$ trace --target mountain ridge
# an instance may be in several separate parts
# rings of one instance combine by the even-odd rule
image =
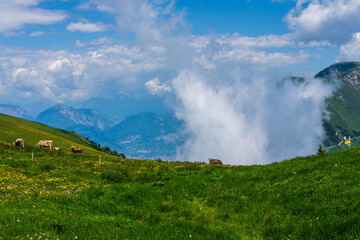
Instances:
[[[327,139],[324,142],[325,145],[332,145],[342,141],[344,136],[348,137],[349,136],[355,137],[356,136],[360,136],[360,117],[360,62],[340,62],[331,65],[315,75],[315,78],[319,78],[336,84],[337,80],[340,84],[332,97],[326,99],[326,110],[330,113],[328,117],[323,119],[323,124],[326,134]]]
[[[184,141],[181,135],[181,131],[183,127],[183,121],[179,120],[171,113],[159,115],[159,114],[150,112],[146,113],[141,113],[130,115],[120,122],[105,132],[104,138],[108,141],[107,144],[113,148],[125,153],[130,156],[140,158],[155,158],[170,159],[175,157],[177,146],[183,144]]]
[[[151,112],[142,112],[128,116],[123,120],[117,123],[106,124],[106,127],[101,128],[95,124],[97,120],[103,123],[107,123],[107,119],[95,110],[91,109],[78,109],[62,104],[57,104],[39,114],[37,121],[44,124],[78,133],[88,138],[93,141],[98,142],[102,145],[123,153],[127,156],[138,158],[151,158],[171,159],[175,158],[177,146],[182,144],[184,141],[180,135],[182,130],[183,122],[175,117],[173,113],[163,114],[159,114]]]
[[[99,136],[101,136],[102,132],[110,128],[114,123],[104,117],[98,112],[92,109],[76,109],[70,106],[62,104],[58,104],[51,107],[40,113],[36,119],[36,121],[50,126],[76,132],[88,138],[93,141],[100,141]]]

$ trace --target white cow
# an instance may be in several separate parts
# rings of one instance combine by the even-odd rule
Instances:
[[[49,140],[40,140],[37,145],[37,146],[41,148],[45,147],[49,147],[51,151],[52,149],[53,141]]]

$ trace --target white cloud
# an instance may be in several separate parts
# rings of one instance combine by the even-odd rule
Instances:
[[[272,48],[277,47],[279,48],[292,46],[293,48],[300,45],[286,35],[280,36],[273,35],[263,36],[256,38],[252,38],[244,36],[239,36],[237,33],[232,35],[226,35],[206,36],[192,37],[189,41],[189,46],[191,46],[197,54],[193,55],[194,61],[199,63],[207,69],[212,69],[216,68],[217,63],[222,61],[229,62],[250,63],[263,65],[269,67],[276,67],[304,62],[312,55],[307,52],[301,50],[296,52],[286,51],[273,51]],[[311,43],[315,46],[326,45],[326,43]],[[303,45],[310,47],[309,43]]]
[[[166,34],[176,29],[180,26],[184,27],[185,23],[183,19],[183,11],[175,12],[174,1],[166,0],[159,1],[137,0],[89,0],[89,1],[78,6],[79,9],[88,9],[93,8],[99,11],[107,12],[116,15],[117,26],[120,31],[129,31],[135,34],[139,39],[148,41],[151,40],[162,41]]]
[[[340,53],[338,59],[338,60],[343,61],[360,61],[360,32],[353,34],[352,40],[345,44],[340,47]]]
[[[36,37],[44,35],[45,33],[41,31],[35,31],[31,33],[30,36],[32,37]]]
[[[185,121],[190,139],[179,150],[178,159],[192,161],[205,161],[209,158],[220,158],[224,163],[240,165],[263,164],[281,160],[292,157],[306,155],[314,153],[324,134],[322,127],[321,117],[325,98],[332,94],[332,88],[315,79],[310,79],[301,85],[297,85],[290,81],[286,81],[281,89],[276,87],[276,76],[267,72],[260,73],[257,68],[257,74],[248,74],[251,70],[241,67],[234,68],[225,64],[220,72],[202,72],[191,70],[182,71],[173,81],[174,91],[179,102],[177,108],[177,116]]]
[[[294,40],[292,39],[290,35],[267,35],[256,37],[240,36],[242,35],[237,34],[234,34],[230,35],[223,35],[217,40],[221,44],[226,44],[230,45],[234,47],[246,47],[267,48],[282,47],[295,46],[296,44]]]
[[[336,44],[343,43],[350,39],[353,32],[360,25],[360,1],[356,0],[298,0],[296,8],[292,9],[286,16],[284,19],[288,24],[289,29],[294,31],[294,36],[297,41],[329,41]]]
[[[91,45],[108,45],[113,44],[113,40],[109,38],[98,38],[100,39],[96,39],[89,41],[91,42],[83,42],[79,40],[78,39],[75,43],[75,45],[79,47],[83,47]]]
[[[164,83],[162,85],[161,83],[158,78],[158,77],[155,78],[150,80],[145,83],[145,87],[149,90],[151,94],[160,94],[166,92],[171,92],[172,90],[172,88]]]
[[[225,65],[234,66],[244,64],[254,64],[262,68],[294,64],[305,61],[311,56],[306,52],[299,51],[290,53],[282,52],[274,52],[265,47],[261,49],[231,43],[232,39],[228,40],[221,36],[213,37],[194,37],[174,39],[155,45],[136,46],[116,45],[109,39],[96,39],[89,42],[83,42],[77,41],[76,44],[83,47],[80,52],[32,50],[2,48],[3,56],[0,60],[0,66],[2,70],[2,79],[6,80],[11,79],[6,86],[9,92],[18,92],[17,96],[25,96],[25,93],[30,93],[35,98],[56,101],[63,101],[67,99],[85,99],[98,96],[111,83],[118,85],[117,88],[124,87],[131,85],[137,88],[146,87],[152,94],[156,94],[173,91],[171,87],[167,84],[159,82],[159,78],[168,78],[168,75],[163,75],[164,71],[175,75],[179,70],[192,68],[217,72],[221,71],[220,67]],[[156,74],[160,77],[150,80],[142,75],[148,73]],[[19,74],[14,74],[19,69],[27,70]],[[42,96],[41,91],[45,91],[49,94]],[[3,99],[12,97],[2,94]]]
[[[67,16],[64,12],[55,10],[50,10],[38,8],[40,0],[27,0],[29,1],[21,0],[13,0],[11,1],[1,1],[0,4],[0,33],[4,33],[23,28],[26,25],[32,25],[41,24],[46,25],[55,23],[63,21]]]
[[[56,102],[67,100],[83,100],[101,95],[106,85],[123,87],[129,84],[141,74],[155,71],[161,68],[164,60],[162,51],[154,50],[159,48],[153,46],[149,49],[137,47],[131,47],[120,45],[101,45],[94,49],[92,48],[84,52],[75,54],[67,51],[55,51],[33,50],[6,48],[1,48],[2,56],[0,59],[0,86],[8,91],[2,93],[0,97],[2,99],[14,100],[18,101],[27,96],[31,96],[33,100],[43,100]],[[169,90],[164,84],[163,87],[163,91]],[[145,81],[140,84],[142,87]]]
[[[101,23],[95,23],[97,24],[92,23],[88,23],[78,22],[76,23],[70,23],[67,27],[66,29],[69,31],[73,32],[77,31],[89,33],[97,32],[106,31],[107,28],[108,27]]]
[[[236,49],[235,50],[231,50],[227,52],[222,53],[214,58],[217,59],[232,62],[236,61],[247,62],[255,64],[260,64],[271,67],[278,67],[286,65],[291,65],[303,62],[305,62],[311,55],[301,51],[297,53],[274,52],[274,53],[262,51],[256,51],[245,49],[246,50]]]

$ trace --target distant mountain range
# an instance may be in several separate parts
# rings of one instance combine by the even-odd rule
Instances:
[[[176,118],[173,114],[168,114],[160,115],[153,113],[141,113],[129,116],[118,124],[106,131],[103,140],[109,146],[133,157],[144,158],[152,158],[173,159],[176,153],[176,148],[184,143],[185,137],[182,133],[184,123]]]
[[[113,124],[112,122],[104,117],[98,112],[94,110],[90,109],[76,109],[62,104],[58,104],[40,113],[36,119],[36,121],[50,126],[76,132],[82,135],[87,137],[92,140],[97,140],[99,135],[104,131],[110,128]]]
[[[142,158],[152,158],[173,159],[176,153],[176,147],[184,142],[184,138],[181,133],[183,122],[179,120],[172,114],[159,115],[154,113],[141,113],[128,116],[122,121],[116,125],[96,111],[89,109],[77,109],[61,104],[52,107],[40,113],[36,120],[38,122],[54,127],[73,131],[92,140],[119,152],[124,153],[127,157]]]
[[[31,115],[22,109],[21,107],[7,104],[0,104],[0,113],[16,117],[21,118],[28,120],[32,120],[33,119]]]

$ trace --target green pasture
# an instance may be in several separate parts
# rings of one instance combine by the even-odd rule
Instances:
[[[23,138],[26,147],[34,147],[41,140],[53,140],[53,147],[60,147],[62,152],[71,152],[70,149],[71,146],[78,146],[82,148],[85,154],[98,155],[100,152],[94,149],[94,143],[76,134],[76,133],[60,129],[53,128],[39,123],[25,120],[17,118],[2,114],[0,114],[0,142],[7,145],[11,145],[17,138]]]
[[[103,158],[100,165],[99,157],[51,152],[44,149],[19,149],[0,143],[0,239],[358,239],[360,226],[360,148],[356,147],[321,156],[310,156],[262,166],[215,166],[203,163],[175,162],[124,159],[108,156]],[[32,162],[30,156],[33,150],[36,157]]]
[[[298,158],[262,166],[246,166],[210,165],[205,163],[175,162],[165,162],[160,160],[139,160],[120,158],[93,149],[93,143],[74,133],[0,114],[0,239],[156,239],[359,239],[360,230],[360,147],[354,147],[328,154]],[[39,149],[34,145],[41,139],[54,141],[54,146],[62,147],[62,151],[51,151],[47,149]],[[84,155],[71,153],[69,149],[72,144],[84,148]],[[24,138],[25,148],[10,146],[16,138]]]

